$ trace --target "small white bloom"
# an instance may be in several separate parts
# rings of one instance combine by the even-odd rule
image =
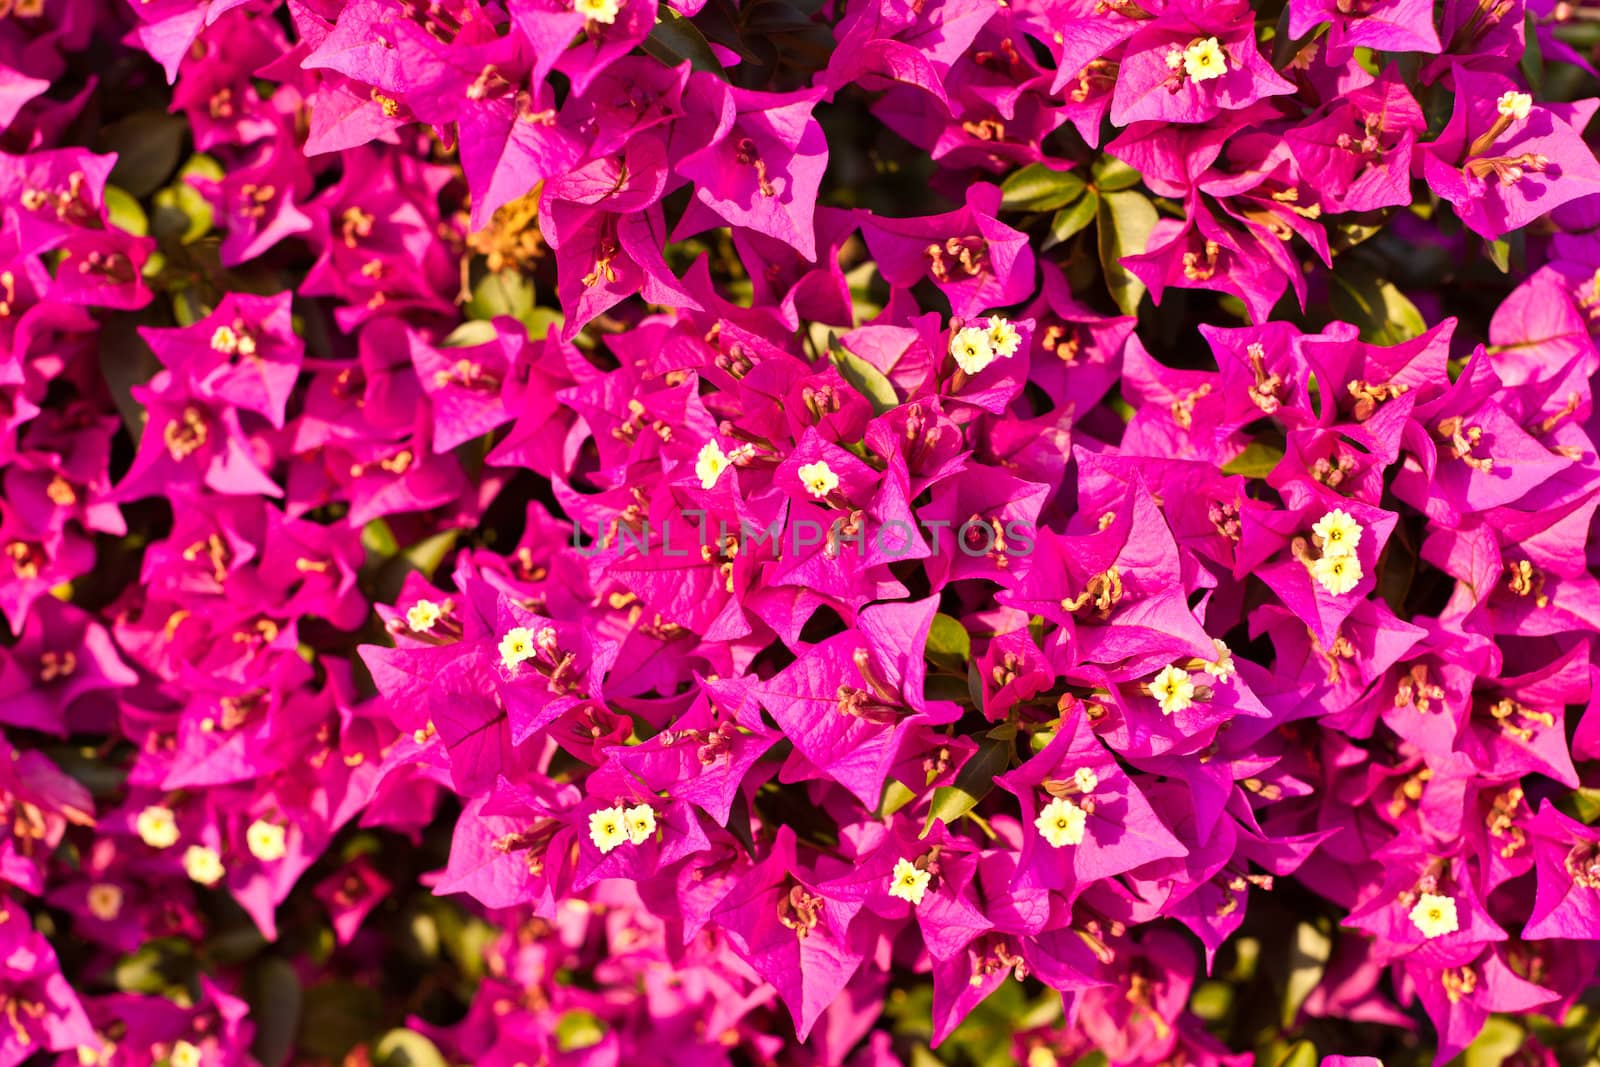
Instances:
[[[1456,903],[1451,897],[1430,893],[1423,893],[1409,914],[1410,920],[1429,940],[1456,932],[1460,929]]]
[[[175,1042],[169,1055],[168,1060],[170,1067],[200,1067],[203,1061],[203,1054],[197,1046],[186,1040],[180,1040]]]
[[[1326,557],[1353,556],[1361,540],[1363,528],[1353,517],[1341,508],[1336,508],[1326,513],[1311,529],[1320,542],[1322,555]]]
[[[1204,672],[1218,681],[1226,681],[1236,673],[1236,669],[1230,648],[1220,639],[1213,638],[1213,643],[1217,651],[1217,657],[1212,661],[1206,662],[1203,666]]]
[[[837,489],[840,483],[838,477],[824,460],[819,460],[813,463],[802,465],[799,469],[798,474],[802,484],[810,495],[819,499],[824,498]]]
[[[907,901],[915,907],[920,904],[931,880],[931,874],[927,871],[918,869],[912,861],[901,857],[896,863],[891,876],[890,895]]]
[[[723,471],[731,464],[729,458],[716,441],[708,441],[699,452],[695,468],[695,472],[702,488],[708,490],[714,487]]]
[[[1519,121],[1525,120],[1529,116],[1533,102],[1532,95],[1516,91],[1507,91],[1500,96],[1497,101],[1497,110],[1499,115]]]
[[[1073,774],[1073,781],[1080,792],[1086,794],[1091,793],[1097,786],[1099,782],[1098,776],[1092,769],[1085,767],[1078,767]]]
[[[602,854],[606,854],[623,844],[629,841],[626,813],[619,805],[593,812],[589,817],[589,834],[591,842],[597,847]]]
[[[136,819],[135,828],[142,841],[151,848],[162,849],[169,848],[178,841],[180,834],[173,812],[167,808],[156,804],[143,809]]]
[[[987,330],[976,327],[965,327],[955,333],[951,341],[950,351],[962,371],[969,375],[978,373],[995,360],[995,353]]]
[[[413,631],[419,633],[429,632],[442,615],[442,610],[438,604],[426,599],[419,599],[406,613],[407,626]]]
[[[191,845],[185,851],[182,862],[186,874],[194,881],[203,885],[210,886],[221,880],[226,872],[216,851],[204,845]]]
[[[246,830],[246,840],[249,850],[254,857],[263,862],[274,862],[283,858],[287,852],[285,827],[258,818]]]
[[[620,13],[620,3],[616,0],[575,0],[574,10],[591,21],[609,25],[614,23]]]
[[[656,822],[653,808],[647,804],[641,804],[627,809],[624,814],[628,839],[635,845],[642,844],[656,832]]]
[[[1188,672],[1174,665],[1169,665],[1160,671],[1149,686],[1151,695],[1156,698],[1163,714],[1169,715],[1188,709],[1193,703],[1196,690]]]
[[[994,355],[1000,358],[1011,358],[1021,345],[1021,333],[1005,318],[991,315],[988,320],[987,339]]]
[[[1185,72],[1192,81],[1201,82],[1223,76],[1227,71],[1226,57],[1216,37],[1209,37],[1192,43],[1183,52],[1183,63]]]
[[[515,627],[508,631],[503,637],[499,645],[499,650],[504,667],[508,670],[513,670],[520,663],[535,657],[537,650],[534,634],[526,627]]]
[[[1087,815],[1085,811],[1066,799],[1058,797],[1052,799],[1040,812],[1035,821],[1035,825],[1046,842],[1055,848],[1080,844],[1083,840]]]
[[[1311,572],[1316,581],[1326,590],[1334,595],[1343,595],[1353,590],[1363,577],[1363,572],[1359,560],[1354,556],[1324,556],[1311,564]]]

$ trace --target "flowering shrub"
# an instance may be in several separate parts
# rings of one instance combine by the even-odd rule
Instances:
[[[1176,1064],[1585,1063],[1600,1045],[1600,539],[1594,378],[1600,365],[1600,165],[1583,134],[1597,107],[1595,11],[1559,0],[534,0],[0,0],[0,812],[0,1064],[672,1067]]]

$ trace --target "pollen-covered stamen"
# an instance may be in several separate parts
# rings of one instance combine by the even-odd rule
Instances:
[[[1230,502],[1213,502],[1208,507],[1207,518],[1219,535],[1233,541],[1238,541],[1243,533],[1237,505]]]
[[[742,166],[754,167],[760,192],[763,196],[772,197],[776,195],[776,191],[768,177],[766,164],[762,159],[757,144],[750,137],[742,137],[735,143],[735,161]]]
[[[267,207],[277,196],[276,187],[270,184],[246,183],[240,187],[237,202],[237,212],[243,217],[260,220],[266,213]]]
[[[5,545],[4,552],[10,563],[13,573],[19,578],[26,580],[36,579],[48,561],[41,544],[19,540],[12,540]]]
[[[196,562],[203,557],[210,563],[213,580],[220,584],[227,579],[233,557],[230,548],[219,533],[213,532],[203,540],[191,544],[184,548],[180,556],[187,562]]]
[[[1072,324],[1058,323],[1047,326],[1040,335],[1041,347],[1069,366],[1076,365],[1083,343],[1077,327]]]
[[[435,372],[432,380],[436,389],[452,386],[472,391],[483,392],[498,392],[502,384],[499,376],[485,370],[481,364],[471,360],[462,358],[449,368]]]
[[[1102,622],[1109,617],[1113,608],[1120,602],[1125,592],[1119,569],[1113,566],[1104,571],[1091,577],[1082,592],[1075,597],[1065,598],[1060,602],[1063,610],[1075,614],[1088,609],[1091,615]]]
[[[1255,381],[1249,392],[1250,401],[1266,415],[1272,415],[1280,408],[1286,383],[1277,373],[1268,373],[1264,368],[1265,350],[1261,343],[1251,343],[1247,349],[1247,358]]]
[[[967,948],[971,966],[970,985],[981,986],[994,974],[1009,970],[1018,981],[1024,981],[1029,973],[1028,965],[1021,956],[1012,952],[1009,941],[1004,935],[986,934]]]
[[[77,670],[78,661],[75,652],[71,650],[60,651],[46,650],[40,654],[40,666],[37,677],[42,684],[71,677]]]
[[[898,710],[895,704],[883,701],[866,690],[842,683],[836,690],[836,708],[843,715],[879,725],[890,725],[898,720]]]
[[[931,243],[925,247],[925,254],[930,262],[930,271],[936,280],[945,282],[965,280],[986,273],[989,267],[987,243],[981,236],[952,237],[942,243]]]
[[[1171,404],[1169,409],[1176,425],[1183,430],[1191,429],[1193,422],[1193,411],[1196,403],[1210,394],[1212,390],[1212,383],[1206,382],[1193,389],[1179,395]]]
[[[1384,130],[1382,116],[1374,114],[1370,114],[1358,119],[1358,134],[1340,133],[1335,140],[1336,147],[1361,157],[1370,158],[1379,157],[1386,151],[1379,136]]]
[[[464,23],[439,0],[403,0],[404,13],[437,40],[444,44],[450,44],[462,28]]]
[[[0,18],[12,17],[23,18],[36,18],[44,13],[44,0],[0,0]]]
[[[1592,841],[1580,841],[1572,846],[1564,860],[1564,868],[1575,885],[1589,889],[1600,889],[1600,845]]]
[[[466,91],[467,99],[474,101],[481,101],[492,98],[498,98],[512,91],[514,87],[501,73],[495,65],[490,64],[483,67],[479,74]]]
[[[1067,94],[1070,99],[1078,103],[1083,103],[1096,94],[1108,92],[1115,86],[1119,65],[1113,61],[1097,58],[1089,62],[1077,73],[1075,85]]]
[[[1543,608],[1549,605],[1549,596],[1543,592],[1545,584],[1545,575],[1529,561],[1525,559],[1506,565],[1507,584],[1510,591],[1518,597],[1532,597],[1535,606]]]
[[[1406,393],[1410,387],[1402,383],[1382,383],[1374,385],[1362,380],[1349,382],[1347,389],[1351,397],[1356,401],[1352,413],[1354,419],[1359,422],[1364,421],[1374,413],[1378,404]]]
[[[1515,822],[1525,794],[1520,787],[1514,785],[1493,795],[1490,809],[1485,819],[1485,824],[1490,835],[1504,841],[1499,850],[1500,857],[1508,859],[1527,844],[1527,834]]]
[[[1347,638],[1336,632],[1333,642],[1329,646],[1325,647],[1317,641],[1314,634],[1308,627],[1307,632],[1312,650],[1328,667],[1327,680],[1330,685],[1339,682],[1342,666],[1341,661],[1355,659],[1355,648]]]
[[[990,674],[991,680],[997,688],[1002,688],[1014,682],[1026,665],[1024,660],[1013,652],[1007,652],[1002,656],[1001,660],[993,665]]]
[[[616,283],[618,274],[612,264],[621,249],[616,233],[616,216],[607,212],[601,217],[596,238],[594,267],[580,280],[586,288],[591,288],[599,284],[602,279],[608,283]]]
[[[819,421],[841,410],[843,403],[843,396],[831,385],[825,383],[819,386],[804,386],[801,391],[802,403],[812,418]]]
[[[1489,707],[1489,711],[1502,733],[1524,743],[1531,742],[1536,732],[1535,727],[1551,728],[1555,727],[1555,719],[1551,713],[1534,709],[1510,698],[1503,698]]]
[[[63,267],[70,260],[75,260],[77,270],[81,275],[96,274],[104,278],[114,285],[126,285],[132,283],[138,274],[131,259],[121,252],[104,253],[98,250],[92,250],[78,258],[70,249],[62,253],[61,263]]]
[[[1356,468],[1356,462],[1353,457],[1341,453],[1331,461],[1327,458],[1319,458],[1312,465],[1310,473],[1313,480],[1330,488],[1336,488],[1344,482]]]
[[[781,924],[794,931],[797,939],[803,940],[818,923],[824,902],[822,897],[810,893],[803,885],[795,884],[778,900],[777,915]]]
[[[1221,253],[1221,247],[1217,241],[1210,239],[1205,239],[1202,252],[1188,251],[1182,255],[1182,270],[1185,277],[1193,281],[1203,281],[1211,279],[1216,273]]]
[[[974,512],[960,528],[964,552],[969,556],[989,559],[999,568],[1003,570],[1010,568],[1004,522],[1000,516],[984,517]]]
[[[1515,156],[1481,157],[1471,159],[1464,165],[1464,170],[1469,176],[1480,179],[1494,175],[1503,186],[1513,185],[1531,173],[1543,173],[1550,165],[1550,159],[1542,154],[1525,152]]]
[[[1440,975],[1440,981],[1449,1003],[1459,1003],[1463,997],[1471,995],[1477,988],[1478,978],[1475,970],[1470,964],[1459,967],[1446,968]]]
[[[171,458],[176,461],[182,461],[199,450],[208,441],[209,429],[203,413],[199,408],[191,405],[186,407],[178,418],[169,421],[163,429],[162,439]]]
[[[1493,461],[1490,457],[1474,456],[1473,451],[1482,441],[1481,427],[1465,426],[1463,416],[1450,416],[1436,424],[1435,435],[1447,443],[1444,451],[1451,458],[1460,460],[1476,470],[1488,473],[1493,467]]]
[[[1399,680],[1393,706],[1397,708],[1410,706],[1421,713],[1427,714],[1433,710],[1433,702],[1444,700],[1446,694],[1443,687],[1429,681],[1429,667],[1424,663],[1417,663]]]
[[[1391,818],[1398,819],[1403,815],[1408,806],[1420,800],[1425,788],[1433,773],[1429,768],[1423,767],[1400,782],[1393,790],[1387,812]]]

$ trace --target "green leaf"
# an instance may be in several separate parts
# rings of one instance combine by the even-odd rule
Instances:
[[[1288,977],[1285,987],[1282,1005],[1282,1023],[1285,1028],[1291,1025],[1304,1001],[1321,981],[1332,950],[1332,940],[1310,922],[1301,922],[1297,926],[1288,959]]]
[[[1522,1046],[1525,1036],[1523,1029],[1516,1023],[1502,1016],[1490,1016],[1479,1035],[1463,1053],[1465,1067],[1496,1067],[1507,1062]]]
[[[499,334],[492,323],[481,319],[472,319],[459,325],[442,341],[440,348],[471,347],[491,343]]]
[[[110,225],[124,232],[139,236],[146,236],[149,232],[149,220],[139,201],[125,191],[109,183],[104,190],[104,204]]]
[[[1121,260],[1125,256],[1141,254],[1146,250],[1150,235],[1158,220],[1156,209],[1147,197],[1137,192],[1107,192],[1101,198],[1098,214],[1100,260],[1108,288],[1118,306],[1125,314],[1133,315],[1146,291],[1145,285],[1122,267]]]
[[[184,120],[153,109],[136,112],[102,129],[97,144],[101,151],[116,152],[117,159],[108,180],[137,198],[147,197],[167,182],[177,165],[188,127]]]
[[[504,270],[487,274],[475,285],[471,298],[463,309],[470,320],[491,320],[499,316],[509,316],[529,325],[536,298],[535,287],[531,277],[515,270]]]
[[[1091,172],[1093,183],[1096,189],[1103,193],[1115,192],[1131,188],[1140,182],[1141,176],[1139,172],[1121,160],[1109,155],[1102,155],[1092,164]]]
[[[1310,1040],[1301,1040],[1294,1043],[1279,1062],[1278,1067],[1317,1067],[1319,1060],[1315,1045]]]
[[[872,403],[875,414],[881,414],[898,406],[900,401],[893,385],[880,369],[869,362],[843,348],[830,333],[828,342],[830,358],[845,380]]]
[[[373,1039],[385,1026],[383,1000],[376,988],[350,981],[329,980],[314,984],[306,990],[297,1040],[297,1052],[306,1059],[321,1059],[337,1063],[356,1046]],[[406,1064],[441,1066],[442,1060],[395,1058],[385,1063],[382,1051],[371,1056],[374,1067],[402,1067]]]
[[[1223,473],[1230,475],[1241,475],[1248,478],[1265,478],[1283,457],[1284,453],[1283,449],[1259,442],[1252,442],[1237,456],[1222,467]]]
[[[572,1009],[562,1014],[557,1021],[555,1031],[558,1048],[563,1054],[592,1047],[605,1039],[606,1025],[594,1014],[582,1009]]]
[[[1331,303],[1335,316],[1357,326],[1362,340],[1370,343],[1391,346],[1419,336],[1427,329],[1425,320],[1414,304],[1391,283],[1378,277],[1364,267],[1358,266],[1348,271],[1336,271],[1332,277],[1335,284],[1331,292]]]
[[[371,1057],[374,1067],[448,1067],[447,1062],[436,1046],[426,1037],[409,1029],[394,1029],[385,1034],[373,1047]]]
[[[967,814],[994,788],[994,778],[1008,769],[1015,747],[1014,740],[987,738],[963,766],[952,785],[938,788],[934,792],[930,812],[921,835],[926,838],[935,820],[948,824]]]
[[[1096,218],[1101,199],[1098,192],[1091,189],[1083,196],[1070,205],[1059,210],[1052,219],[1050,235],[1044,243],[1043,248],[1047,249],[1066,241],[1088,226]]]
[[[925,648],[925,656],[937,665],[956,673],[964,671],[971,652],[971,638],[960,622],[949,615],[936,614],[931,624]]]
[[[150,380],[162,366],[137,332],[135,320],[131,316],[121,315],[108,318],[98,334],[100,367],[108,389],[135,444],[140,440],[148,416],[144,406],[132,398],[131,389]]]
[[[1600,788],[1580,787],[1571,793],[1571,816],[1586,824],[1593,824],[1600,820]]]
[[[642,44],[644,51],[670,66],[676,66],[685,60],[689,60],[692,70],[709,72],[726,82],[727,74],[712,51],[708,41],[698,28],[686,18],[664,6],[659,9],[659,21]]]
[[[1544,64],[1538,36],[1538,22],[1533,11],[1528,11],[1525,16],[1525,38],[1526,44],[1520,65],[1523,74],[1536,97],[1541,92],[1544,70]]]
[[[279,1067],[288,1062],[293,1052],[303,1006],[303,994],[298,976],[293,966],[281,957],[270,956],[263,959],[250,971],[246,991],[256,1029],[251,1051],[263,1067]]]
[[[887,782],[879,808],[879,816],[888,817],[916,799],[917,793],[896,779],[891,779]]]
[[[1080,175],[1073,171],[1054,170],[1038,162],[1011,174],[1002,184],[1003,199],[1002,206],[1013,210],[1046,211],[1059,208],[1079,198],[1086,190],[1086,183]]]

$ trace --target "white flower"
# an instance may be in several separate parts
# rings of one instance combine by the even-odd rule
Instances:
[[[627,809],[624,813],[626,832],[629,840],[635,845],[642,844],[656,832],[656,822],[653,809],[647,804],[641,804]]]
[[[931,874],[927,871],[918,869],[912,861],[901,857],[896,863],[892,873],[889,891],[890,895],[907,901],[915,906],[920,904],[931,880]]]
[[[626,814],[620,806],[614,806],[591,813],[589,817],[589,834],[591,842],[597,847],[602,854],[606,854],[630,840],[628,830]]]
[[[191,845],[186,850],[182,858],[182,864],[187,875],[194,881],[203,885],[210,886],[221,880],[226,872],[216,851],[204,845]]]
[[[1086,767],[1079,767],[1073,773],[1073,782],[1081,793],[1087,794],[1093,791],[1099,783],[1098,775],[1091,769]]]
[[[1034,824],[1047,843],[1054,847],[1080,844],[1083,840],[1086,823],[1087,813],[1065,798],[1055,797],[1039,812]]]
[[[173,812],[167,808],[156,804],[143,809],[136,818],[135,828],[142,841],[151,848],[162,849],[169,848],[178,841],[180,834]]]
[[[1217,39],[1214,36],[1192,42],[1183,52],[1183,64],[1185,72],[1192,81],[1200,82],[1220,77],[1227,72],[1226,58]]]
[[[801,483],[810,495],[819,499],[824,498],[839,487],[839,479],[824,459],[800,467],[798,473]]]
[[[616,0],[575,0],[574,10],[591,21],[609,25],[614,23],[620,12],[620,3]]]
[[[1451,897],[1429,893],[1423,893],[1409,914],[1410,921],[1430,940],[1460,930],[1456,903]]]
[[[1336,508],[1324,515],[1312,528],[1321,545],[1321,552],[1324,557],[1354,556],[1362,536],[1363,528],[1354,518],[1341,508]]]
[[[1163,714],[1168,715],[1184,710],[1193,705],[1196,689],[1188,673],[1175,665],[1169,665],[1160,671],[1149,686],[1151,695],[1156,698]]]
[[[1524,120],[1530,115],[1533,99],[1530,94],[1514,91],[1507,91],[1500,96],[1497,101],[1497,110],[1499,115],[1518,121]]]
[[[246,833],[246,840],[249,850],[254,857],[263,862],[274,862],[283,858],[287,851],[286,844],[286,832],[283,826],[263,820],[257,819],[249,826]]]
[[[1363,573],[1359,560],[1354,556],[1324,556],[1311,564],[1311,572],[1316,581],[1329,592],[1335,595],[1343,595],[1353,590],[1363,577]]]
[[[1000,358],[1011,358],[1021,345],[1021,334],[1007,319],[997,316],[990,316],[988,320],[987,339],[994,355]]]
[[[515,627],[508,631],[503,637],[499,645],[499,650],[503,664],[507,670],[512,670],[519,664],[536,656],[537,648],[533,633],[525,627]]]
[[[442,614],[442,610],[438,604],[426,599],[419,599],[406,613],[407,626],[413,631],[420,633],[428,632],[437,622]]]
[[[197,1046],[186,1040],[178,1040],[173,1046],[168,1058],[169,1067],[200,1067],[203,1061],[203,1054]]]
[[[951,340],[950,351],[960,369],[968,375],[976,374],[993,362],[995,355],[988,330],[977,327],[966,327],[957,331]]]
[[[702,488],[708,490],[714,487],[723,471],[731,464],[729,458],[716,441],[708,441],[699,452],[695,468],[695,472]]]
[[[1203,668],[1206,674],[1219,681],[1226,681],[1236,673],[1236,669],[1230,648],[1220,639],[1213,638],[1213,643],[1217,651],[1217,656],[1215,660],[1204,663]]]

